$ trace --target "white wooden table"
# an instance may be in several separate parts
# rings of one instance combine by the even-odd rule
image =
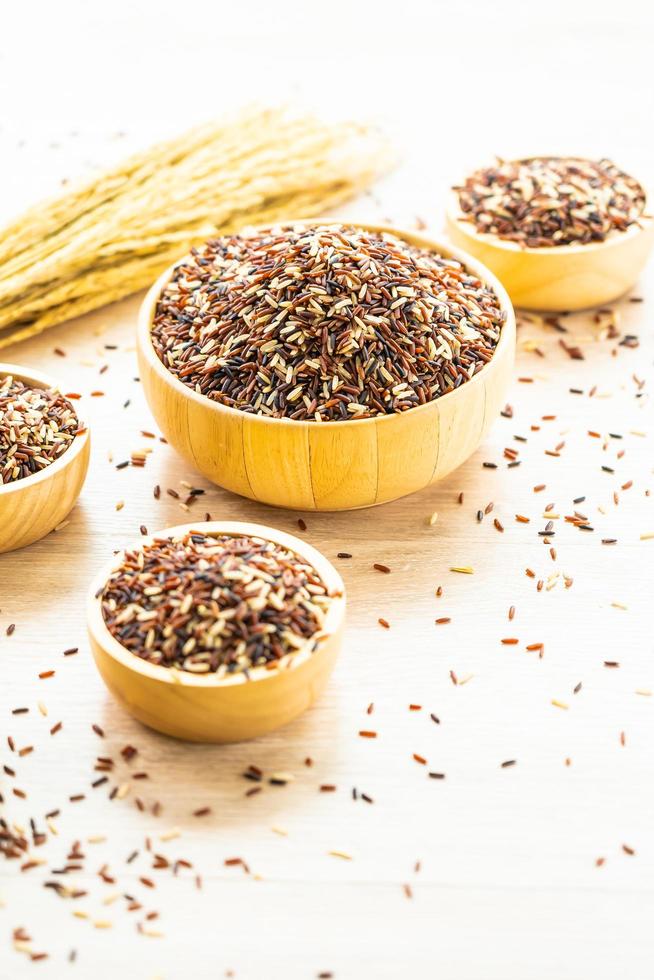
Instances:
[[[637,292],[646,302],[618,304],[620,339],[607,339],[589,314],[568,319],[566,341],[583,347],[584,361],[569,359],[555,330],[532,322],[520,328],[516,381],[508,396],[514,417],[498,419],[484,447],[440,486],[379,509],[345,514],[302,515],[266,508],[211,487],[165,446],[140,434],[155,429],[136,379],[133,333],[138,298],[130,299],[2,353],[8,359],[49,371],[82,395],[80,412],[93,430],[93,468],[68,526],[27,550],[0,558],[1,761],[17,773],[0,775],[5,819],[28,828],[32,816],[48,840],[29,854],[44,863],[21,873],[19,860],[0,863],[0,978],[47,977],[236,978],[447,978],[451,980],[640,980],[651,973],[654,853],[651,773],[654,715],[651,601],[654,517],[652,437],[652,285],[643,281]],[[5,213],[37,197],[64,176],[110,159],[154,135],[173,131],[183,107],[200,119],[234,98],[233,74],[240,69],[238,96],[249,97],[264,82],[271,92],[309,92],[317,104],[379,117],[404,145],[405,167],[352,210],[411,225],[419,215],[438,233],[444,189],[459,167],[525,147],[605,154],[645,175],[654,164],[654,150],[638,125],[653,114],[647,50],[651,15],[627,2],[611,14],[557,2],[540,13],[513,0],[499,7],[468,1],[447,12],[410,2],[383,15],[371,6],[249,5],[247,14],[208,4],[94,7],[71,1],[20,13],[0,40]],[[115,705],[96,674],[85,637],[84,598],[90,577],[145,524],[151,530],[187,520],[177,501],[152,487],[180,489],[181,480],[206,489],[191,515],[270,522],[297,534],[297,517],[307,520],[306,538],[332,558],[341,550],[354,556],[339,563],[349,592],[348,628],[342,657],[325,697],[297,723],[267,738],[231,747],[188,746],[148,732]],[[36,963],[12,947],[12,931],[22,926],[48,959]],[[540,536],[546,504],[554,503],[556,561]],[[116,760],[107,784],[91,788],[97,755]],[[578,497],[594,531],[582,532],[565,521]],[[151,449],[145,469],[115,467],[143,446]],[[83,870],[58,877],[76,840]],[[53,880],[87,894],[65,899],[43,884]],[[153,870],[153,853],[193,865]],[[251,763],[265,772],[260,785],[242,778]],[[519,450],[520,467],[508,468],[503,448]],[[618,345],[625,333],[640,336],[638,349]],[[292,774],[286,786],[269,785],[270,774]],[[120,757],[128,743],[139,749],[131,763]],[[450,572],[458,564],[475,568],[471,577]],[[492,501],[495,509],[479,523],[475,514]],[[193,78],[204,99],[186,98]],[[375,560],[391,566],[390,576],[373,570]],[[526,645],[544,643],[543,658]]]

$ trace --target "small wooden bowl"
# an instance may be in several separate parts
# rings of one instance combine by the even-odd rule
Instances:
[[[69,448],[54,462],[37,473],[8,484],[0,484],[0,553],[11,551],[28,545],[42,538],[55,528],[71,511],[81,491],[87,473],[90,451],[90,438],[88,430],[75,437]],[[41,373],[12,364],[0,363],[0,377],[11,375],[28,384],[45,388],[60,388],[54,381]]]
[[[239,673],[220,679],[213,675],[199,675],[151,664],[131,653],[112,636],[104,622],[99,595],[118,562],[116,558],[98,576],[91,589],[87,606],[87,626],[95,662],[107,687],[128,712],[144,724],[165,734],[190,741],[221,743],[240,741],[260,736],[292,721],[309,707],[325,688],[340,649],[346,605],[344,584],[338,572],[320,552],[293,536],[267,526],[249,523],[213,521],[168,528],[153,536],[140,538],[135,548],[158,538],[196,530],[206,534],[252,535],[276,542],[298,554],[314,567],[334,597],[314,651],[302,650],[290,657],[282,668],[257,667],[251,670],[249,680]]]
[[[454,190],[449,197],[446,213],[447,232],[453,243],[473,255],[496,274],[506,288],[515,306],[529,310],[552,311],[574,311],[607,304],[617,299],[634,286],[643,270],[654,244],[654,219],[643,216],[640,225],[633,225],[624,232],[615,232],[603,242],[535,248],[522,247],[517,243],[477,231],[473,223],[465,218],[460,208],[458,195]],[[645,214],[648,206],[648,198],[645,203]]]
[[[388,502],[424,488],[448,475],[475,451],[502,406],[511,375],[515,348],[515,316],[505,289],[488,270],[464,254],[420,234],[377,225],[350,222],[365,230],[390,232],[408,242],[462,262],[496,292],[507,318],[492,360],[472,380],[436,400],[402,413],[358,420],[319,423],[267,418],[226,407],[194,392],[163,366],[152,345],[151,328],[159,296],[176,266],[166,271],[149,291],[140,310],[137,341],[140,374],[149,406],[167,440],[211,481],[242,496],[276,506],[304,510],[332,511],[360,508]]]

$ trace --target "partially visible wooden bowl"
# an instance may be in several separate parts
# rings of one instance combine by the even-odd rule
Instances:
[[[155,665],[141,659],[121,645],[110,633],[104,621],[99,594],[119,562],[117,557],[98,575],[91,589],[87,604],[87,625],[92,650],[98,670],[110,691],[129,713],[145,725],[171,736],[190,741],[221,743],[240,741],[260,736],[290,722],[306,710],[322,692],[333,669],[341,644],[346,604],[344,584],[338,572],[320,552],[293,536],[267,526],[247,523],[213,521],[167,528],[153,536],[140,538],[132,547],[137,548],[155,539],[195,530],[206,534],[253,535],[273,541],[297,553],[314,567],[334,597],[314,650],[302,650],[291,656],[281,668],[258,667],[250,671],[250,680],[238,673],[221,679],[211,674],[200,675]]]
[[[31,544],[45,536],[64,520],[73,507],[80,493],[87,473],[90,451],[90,438],[88,430],[75,437],[69,448],[54,462],[37,473],[8,484],[0,484],[0,553],[11,551]],[[55,381],[39,372],[16,365],[0,362],[0,377],[12,376],[30,385],[60,390]]]
[[[466,255],[422,235],[385,226],[349,222],[368,231],[387,231],[413,244],[459,260],[496,292],[507,318],[492,360],[469,382],[431,402],[405,412],[368,419],[319,423],[266,418],[226,407],[194,392],[163,366],[151,343],[151,327],[160,293],[170,279],[175,265],[162,275],[146,296],[139,314],[137,345],[141,380],[151,410],[167,441],[211,481],[240,495],[272,505],[303,510],[333,511],[366,507],[397,499],[439,481],[460,465],[475,451],[501,408],[512,371],[515,346],[515,317],[509,298],[500,282],[484,267]]]
[[[458,195],[454,190],[447,199],[446,222],[448,236],[455,245],[469,252],[496,274],[507,290],[514,305],[523,309],[546,311],[574,311],[607,304],[619,298],[634,286],[644,268],[654,244],[654,218],[643,217],[640,225],[634,225],[623,232],[614,232],[603,242],[535,248],[524,247],[515,242],[504,240],[495,235],[479,232],[471,221],[466,219],[459,205]],[[649,197],[645,203],[647,213]]]

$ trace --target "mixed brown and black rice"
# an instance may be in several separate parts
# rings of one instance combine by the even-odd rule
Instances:
[[[262,666],[274,667],[300,651],[314,650],[334,596],[311,564],[282,545],[258,537],[203,534],[193,530],[180,537],[161,538],[126,553],[101,593],[101,611],[109,631],[126,649],[150,663],[195,673],[222,676]]]
[[[506,314],[493,290],[459,262],[405,242],[393,235],[340,225],[290,225],[252,233],[217,238],[196,249],[176,268],[157,305],[151,335],[154,349],[166,368],[194,391],[231,408],[270,417],[321,422],[354,420],[403,412],[436,399],[473,378],[492,358]]]
[[[646,198],[642,185],[607,159],[596,161],[574,158],[539,157],[520,160],[498,161],[496,165],[475,171],[459,186],[454,187],[464,219],[471,221],[477,230],[523,246],[536,248],[601,242],[615,232],[623,232],[642,219]]]
[[[5,484],[15,482],[38,472],[57,460],[71,446],[75,436],[83,431],[71,402],[55,389],[27,385],[21,380],[10,375],[0,378],[0,483]]]

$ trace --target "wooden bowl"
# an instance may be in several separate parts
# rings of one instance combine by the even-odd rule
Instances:
[[[524,247],[515,242],[504,240],[495,235],[478,232],[471,220],[466,220],[460,208],[458,194],[454,191],[449,195],[446,213],[446,225],[448,234],[453,243],[473,255],[496,274],[506,288],[514,305],[525,309],[545,311],[574,311],[607,304],[617,299],[634,286],[643,270],[654,244],[654,218],[642,217],[640,225],[633,225],[623,232],[614,232],[603,242],[535,248]],[[645,202],[645,214],[649,203],[649,195]]]
[[[71,511],[81,491],[87,473],[90,451],[90,439],[88,430],[75,437],[69,448],[54,462],[40,471],[22,479],[6,484],[0,484],[0,553],[11,551],[28,545],[42,538],[55,528]],[[0,363],[0,377],[12,376],[30,385],[61,390],[54,381],[41,373],[12,364]]]
[[[147,294],[140,310],[137,345],[141,378],[149,406],[167,440],[211,481],[242,496],[272,505],[294,509],[326,511],[360,508],[388,502],[426,487],[448,475],[475,451],[501,408],[512,371],[515,346],[515,319],[511,303],[502,285],[487,269],[460,252],[415,232],[399,231],[391,227],[351,222],[369,231],[388,231],[410,243],[459,260],[496,292],[507,318],[492,360],[469,382],[431,402],[402,413],[352,421],[314,422],[267,418],[226,407],[194,392],[163,366],[151,343],[151,327],[159,295],[170,279],[175,266],[165,272]]]
[[[210,674],[200,675],[152,664],[141,659],[121,645],[110,633],[103,619],[99,594],[119,561],[117,557],[99,574],[91,589],[87,606],[87,626],[95,662],[107,687],[128,712],[144,724],[165,734],[190,741],[222,743],[239,741],[260,736],[290,722],[307,709],[322,692],[334,667],[341,643],[346,604],[344,584],[338,572],[320,552],[295,537],[270,527],[249,523],[212,521],[167,528],[153,536],[140,538],[132,547],[137,548],[155,539],[195,530],[208,534],[253,535],[273,541],[297,553],[314,567],[330,591],[336,593],[314,650],[301,650],[288,659],[285,666],[278,668],[258,667],[251,670],[249,680],[239,673],[222,679]]]

